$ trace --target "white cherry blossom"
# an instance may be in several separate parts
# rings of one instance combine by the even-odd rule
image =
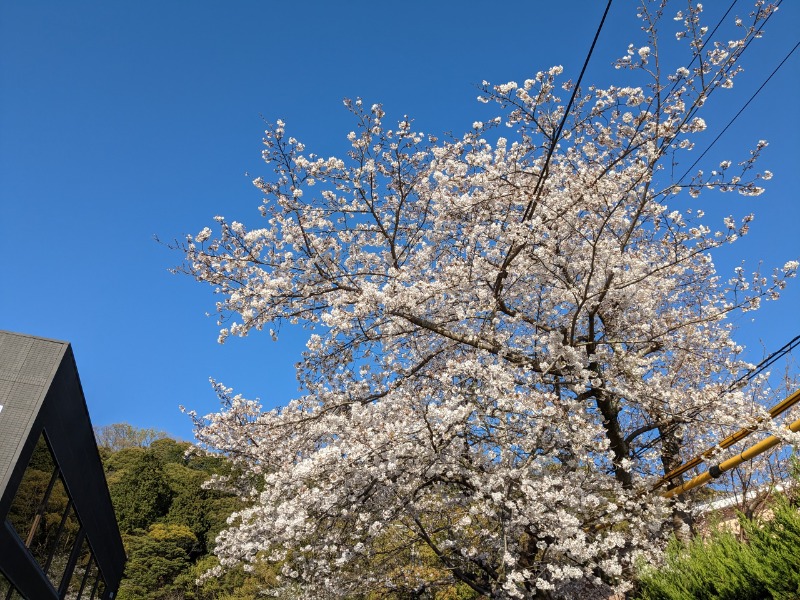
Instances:
[[[215,288],[221,340],[297,323],[310,331],[297,374],[305,393],[270,411],[216,383],[224,407],[217,413],[195,418],[200,445],[232,456],[248,475],[236,483],[250,501],[216,540],[223,567],[242,561],[282,560],[282,583],[309,598],[334,598],[374,591],[379,595],[426,586],[424,571],[404,568],[423,552],[440,568],[438,576],[494,598],[593,597],[628,589],[637,559],[655,560],[672,531],[690,522],[686,505],[668,503],[650,488],[663,473],[740,425],[734,415],[762,416],[751,396],[730,386],[744,367],[727,317],[776,296],[799,265],[792,259],[770,278],[740,270],[730,278],[717,273],[710,252],[746,234],[750,218],[709,222],[691,198],[712,192],[759,193],[755,163],[766,142],[709,175],[699,171],[684,182],[669,178],[673,161],[680,164],[707,122],[696,113],[738,73],[737,62],[772,7],[761,2],[753,20],[723,52],[704,46],[699,4],[676,15],[680,35],[655,38],[663,9],[646,1],[641,11],[646,39],[615,64],[632,72],[630,87],[581,88],[560,132],[566,104],[557,94],[563,69],[555,66],[523,81],[481,85],[481,101],[498,105],[498,119],[476,121],[463,137],[442,139],[414,131],[410,117],[389,126],[380,104],[345,101],[356,122],[340,158],[309,155],[281,121],[266,130],[263,154],[275,174],[253,181],[263,195],[262,221],[254,227],[220,218],[186,242],[184,271]],[[667,75],[650,69],[668,49],[686,52],[684,66]],[[493,129],[508,124],[501,138]]]

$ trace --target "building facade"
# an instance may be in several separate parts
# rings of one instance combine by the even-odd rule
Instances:
[[[110,600],[115,597],[124,568],[125,555],[70,343],[0,331],[0,600]]]

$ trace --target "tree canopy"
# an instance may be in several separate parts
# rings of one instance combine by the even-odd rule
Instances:
[[[275,339],[284,324],[301,324],[311,331],[297,374],[307,393],[269,412],[218,383],[223,410],[196,420],[199,441],[236,459],[249,475],[263,477],[263,489],[252,488],[253,506],[236,513],[237,522],[216,538],[222,566],[265,559],[281,565],[282,585],[313,598],[389,595],[400,589],[419,595],[438,577],[492,598],[591,597],[629,589],[635,561],[655,558],[686,514],[651,491],[651,484],[694,449],[713,444],[720,434],[740,425],[736,415],[765,416],[757,401],[731,385],[746,366],[727,317],[775,298],[798,267],[794,260],[768,274],[718,274],[710,253],[746,235],[751,217],[709,222],[697,197],[712,190],[755,196],[772,174],[754,168],[765,142],[722,158],[715,169],[674,177],[689,160],[707,101],[733,85],[741,57],[775,10],[763,1],[729,27],[727,39],[712,39],[698,3],[666,9],[666,2],[641,3],[642,38],[615,63],[631,84],[577,87],[556,65],[521,82],[482,85],[480,101],[498,106],[497,118],[476,122],[461,138],[417,132],[408,116],[391,126],[380,104],[346,101],[356,123],[344,156],[324,158],[306,150],[280,120],[266,129],[263,156],[275,175],[256,179],[264,223],[252,228],[218,215],[216,225],[186,239],[184,270],[219,293],[220,340],[268,329]],[[397,567],[425,556],[435,563],[434,570]]]
[[[103,460],[110,493],[128,558],[118,597],[122,600],[142,600],[217,599],[254,579],[265,580],[259,575],[247,576],[239,570],[202,589],[194,582],[198,577],[217,561],[210,555],[217,533],[226,526],[227,517],[245,504],[234,493],[205,488],[204,484],[208,479],[229,477],[234,471],[230,461],[220,456],[190,453],[191,444],[160,436],[145,448],[122,443],[118,449],[104,447]],[[128,424],[117,424],[106,429],[131,432],[131,439],[140,439],[152,429],[141,430]]]

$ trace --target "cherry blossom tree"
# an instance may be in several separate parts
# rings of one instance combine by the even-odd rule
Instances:
[[[726,156],[712,172],[695,171],[684,181],[668,175],[691,162],[695,135],[706,128],[702,108],[719,90],[731,87],[742,56],[775,10],[763,1],[729,27],[737,36],[721,42],[712,38],[698,3],[682,3],[682,12],[647,0],[639,9],[644,35],[615,65],[632,85],[575,88],[556,66],[520,83],[482,84],[479,101],[498,105],[498,116],[447,140],[417,131],[408,117],[388,127],[382,105],[345,101],[356,121],[346,156],[325,158],[311,153],[278,122],[265,132],[263,157],[276,174],[253,182],[263,194],[260,228],[222,218],[184,243],[184,271],[216,289],[222,341],[267,329],[274,338],[285,323],[305,326],[310,335],[297,372],[306,394],[273,411],[216,383],[224,408],[216,414],[195,418],[200,445],[229,454],[264,483],[250,488],[252,506],[234,516],[216,546],[223,565],[260,560],[280,561],[286,588],[309,598],[347,597],[372,591],[421,593],[432,583],[412,567],[420,555],[439,566],[438,575],[491,598],[590,597],[629,588],[635,561],[654,558],[671,532],[687,524],[686,506],[668,503],[650,489],[654,480],[740,423],[739,415],[763,416],[764,410],[730,384],[745,367],[727,317],[776,297],[798,267],[793,261],[771,274],[717,274],[710,252],[746,234],[751,216],[709,224],[696,197],[708,190],[758,196],[770,172],[754,169],[764,141],[743,156]]]

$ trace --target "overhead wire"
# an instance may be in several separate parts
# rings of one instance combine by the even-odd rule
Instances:
[[[797,49],[800,45],[799,41],[783,59],[723,129],[678,181],[679,184],[707,153],[748,106]],[[772,354],[758,365],[758,370],[748,372],[733,383],[726,391],[727,393],[739,385],[746,378],[748,382],[757,374],[762,371],[792,349],[799,343],[800,336],[797,336],[782,348]],[[651,448],[659,441],[661,436],[656,436],[644,446],[638,450],[634,456],[638,457]]]
[[[705,40],[692,58],[692,59],[686,66],[687,69],[691,67],[700,56],[707,45],[713,38],[716,32],[725,20],[735,5],[737,4],[738,0],[733,0],[724,14],[717,22],[715,26],[708,35]],[[667,95],[668,96],[673,93],[681,81],[680,79],[676,79]]]
[[[534,188],[532,196],[523,214],[523,221],[530,219],[532,209],[541,196],[544,184],[549,174],[549,164],[575,98],[611,5],[609,0],[569,102],[565,110],[558,127],[553,135],[540,175]],[[718,141],[798,48],[799,41],[772,72],[679,180],[678,185]],[[749,381],[800,344],[800,334],[780,349],[772,353],[753,368],[734,381],[724,393],[730,392],[745,381]],[[653,488],[654,490],[670,479],[703,462],[708,450],[663,477]],[[697,52],[688,66],[692,66],[735,5],[738,0],[734,0],[725,12]],[[800,392],[796,392],[782,402],[770,409],[770,417],[776,416],[800,400]],[[740,440],[756,429],[745,428],[723,440],[727,447]],[[657,436],[638,452],[637,455],[653,446],[661,437]],[[774,13],[773,10],[766,18],[757,31],[757,35]],[[674,488],[666,493],[672,495],[686,491]],[[690,110],[687,120],[700,108],[698,106]],[[747,42],[740,55],[747,49],[756,35]],[[778,0],[776,7],[780,6],[783,0]],[[673,85],[673,91],[678,84],[677,80]],[[714,478],[714,473],[707,478]],[[766,441],[757,445],[764,445]]]
[[[656,482],[651,489],[657,489],[672,479],[701,464],[713,456],[717,449],[726,449],[742,440],[759,429],[757,425],[769,419],[764,418],[759,420],[755,425],[742,428],[727,437],[712,447],[697,455],[676,468],[667,473]],[[800,402],[800,390],[799,389],[776,405],[769,409],[769,418],[773,419],[799,402]],[[714,474],[712,469],[712,478],[718,476]]]
[[[573,88],[572,94],[557,128],[552,137],[544,163],[532,193],[532,197],[523,213],[522,222],[528,220],[532,215],[535,206],[542,194],[545,182],[549,173],[549,164],[562,131],[569,116],[570,111],[580,87],[581,82],[587,68],[612,4],[612,0],[608,0],[603,14],[577,80]],[[515,246],[516,242],[512,242],[508,250],[502,266],[493,285],[494,294],[499,297],[506,268],[517,252],[519,252],[519,248]]]
[[[580,87],[581,82],[587,68],[603,27],[611,6],[613,0],[608,0],[607,4],[578,78],[573,88],[572,94],[559,124],[552,137],[545,160],[538,179],[533,191],[533,197],[527,206],[523,216],[523,221],[530,218],[533,207],[541,195],[546,180],[549,173],[549,164],[556,146],[570,113],[570,111]]]
[[[555,149],[556,144],[566,123],[570,111],[580,87],[581,82],[590,60],[610,9],[613,0],[609,0],[607,4],[578,78],[573,88],[572,94],[556,131],[553,136],[539,177],[533,191],[533,197],[527,206],[523,214],[523,222],[531,216],[530,212],[535,203],[540,197],[549,172],[549,164]],[[718,21],[689,64],[690,67],[701,54],[706,45],[712,40],[714,35],[738,1],[733,0],[724,14]],[[765,20],[763,25],[770,19],[771,13]],[[780,6],[782,0],[778,0],[776,6]],[[677,85],[677,80],[673,85],[673,91]]]
[[[782,347],[769,355],[765,358],[757,365],[733,382],[729,388],[729,391],[733,389],[746,379],[748,381],[765,370],[775,362],[790,352],[800,344],[800,335],[797,335]]]
[[[744,111],[754,99],[797,49],[800,45],[799,41],[789,52],[729,122],[678,181],[678,186],[682,181],[717,142],[733,123]],[[758,371],[749,371],[733,383],[726,392],[730,391],[740,384],[743,379],[749,380],[767,367],[781,356],[774,356],[779,353],[785,354],[797,345],[800,336],[798,336],[760,363]],[[712,31],[690,63],[693,64],[704,47],[710,42],[720,25],[738,0],[734,0]],[[645,452],[653,447],[662,437],[658,435],[636,451],[633,457],[639,457]],[[759,33],[776,11],[772,11],[766,18],[759,28]],[[747,42],[741,54],[747,49],[755,36]],[[782,0],[777,0],[776,9],[782,4]],[[771,357],[775,358],[770,362],[765,364]],[[674,91],[677,82],[673,86]],[[695,113],[699,107],[695,107]]]
[[[707,471],[676,487],[662,493],[663,497],[668,498],[679,495],[719,477],[724,473],[730,470],[762,453],[772,449],[783,441],[780,436],[772,435],[717,465],[712,466]],[[800,431],[800,419],[796,419],[785,429],[794,433]],[[793,394],[800,397],[800,389]]]
[[[769,21],[779,9],[784,0],[777,0],[773,10],[765,17],[754,34],[750,36],[744,46],[738,54],[737,63],[750,46],[753,41],[760,38],[765,26],[767,25]],[[715,27],[712,33],[701,46],[689,64],[690,67],[701,54],[706,45],[711,41],[713,33],[717,30],[724,19],[733,7],[732,4]],[[685,122],[687,122],[698,112],[705,102],[701,103],[696,103],[688,112],[686,116]],[[714,88],[712,87],[705,96],[703,100],[707,100]],[[678,84],[677,80],[673,85],[672,92]]]
[[[694,162],[679,179],[677,185],[679,185],[683,180],[705,156],[708,152],[719,140],[742,113],[763,89],[772,78],[780,69],[797,49],[800,45],[800,40],[795,45],[766,79],[734,116],[725,126]]]
[[[661,494],[665,499],[682,494],[719,477],[724,473],[779,444],[782,440],[777,436],[773,435],[744,450],[737,455],[711,467],[705,472],[694,477],[689,481],[667,490]],[[719,448],[725,449],[740,441],[758,429],[754,426],[742,428],[707,450],[694,456],[663,476],[649,488],[653,492],[670,480],[703,463]],[[743,381],[752,379],[772,364],[800,345],[800,335],[798,335],[783,346],[766,357],[762,361],[732,383],[724,394],[740,386]],[[800,389],[797,389],[782,401],[768,409],[769,417],[774,418],[800,402]],[[790,432],[800,431],[800,418],[787,426]],[[659,440],[660,435],[649,443],[650,447]],[[646,493],[642,489],[641,494]]]
[[[791,340],[779,349],[773,352],[730,384],[720,395],[721,397],[748,382],[761,373],[778,360],[800,345],[800,335],[797,335]],[[633,456],[635,459],[641,457],[643,453],[649,450],[662,439],[660,434],[649,441],[635,452]],[[687,461],[664,476],[655,487],[659,487],[665,481],[680,474],[675,472],[691,461]],[[772,417],[776,416],[791,406],[791,404],[782,408],[773,414]],[[784,401],[770,410],[773,411],[777,408],[783,406]],[[694,418],[698,412],[694,412],[689,418]],[[700,463],[695,463],[688,468],[691,468]],[[680,473],[684,472],[689,469],[685,469]],[[678,426],[677,422],[673,428]]]
[[[558,140],[569,116],[569,112],[573,104],[581,82],[590,60],[611,6],[613,0],[609,0],[607,4],[578,78],[573,88],[572,94],[557,128],[554,133],[539,177],[533,191],[533,196],[526,207],[522,220],[530,218],[533,208],[540,197],[549,172],[549,164],[555,149]],[[799,41],[725,127],[678,181],[680,183],[743,112],[800,45]],[[753,369],[735,381],[727,391],[731,391],[745,380],[750,380],[796,346],[800,336],[797,336],[782,348],[769,356]],[[717,30],[738,1],[733,0],[691,61],[689,66],[695,62],[705,47],[712,39]],[[661,436],[658,436],[636,454],[639,455],[657,443]],[[759,28],[758,33],[774,13],[774,10],[764,21]],[[500,274],[494,288],[498,291],[502,278]],[[745,51],[754,38],[750,38],[741,53]],[[783,0],[778,0],[776,7],[780,6]],[[694,113],[700,107],[694,107]],[[678,85],[675,81],[673,89]],[[513,247],[508,254],[512,254]],[[673,478],[676,474],[670,474]]]

